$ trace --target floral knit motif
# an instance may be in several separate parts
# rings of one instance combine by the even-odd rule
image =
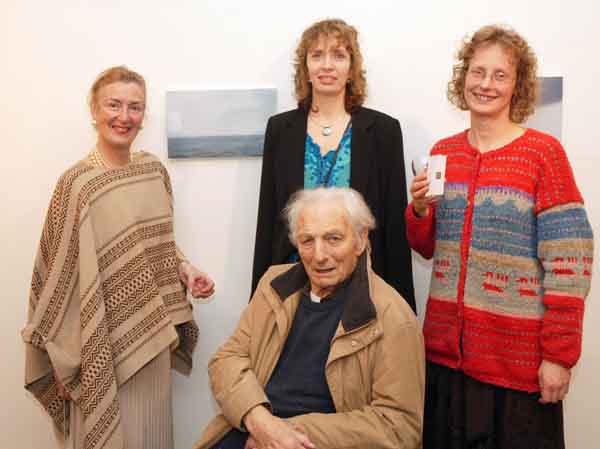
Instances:
[[[461,370],[480,381],[525,391],[539,391],[537,371],[542,359],[572,368],[580,356],[584,300],[589,290],[593,252],[592,231],[564,149],[555,138],[529,128],[523,135],[502,148],[482,153],[469,144],[466,131],[438,142],[430,153],[447,155],[445,195],[425,218],[417,218],[409,204],[406,215],[408,237],[411,247],[427,258],[433,257],[433,269],[424,327],[428,360]]]

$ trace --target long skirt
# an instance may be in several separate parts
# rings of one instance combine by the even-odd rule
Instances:
[[[500,387],[480,382],[459,371],[427,361],[426,380],[426,394],[424,418],[423,449],[565,449],[563,426],[562,403],[550,404],[539,404],[540,394],[524,392]]]
[[[142,368],[123,385],[118,389],[119,401],[124,444],[124,449],[174,449],[171,387],[170,352],[167,348]],[[82,449],[84,446],[83,413],[71,402],[70,427],[70,434],[66,442],[65,449]]]

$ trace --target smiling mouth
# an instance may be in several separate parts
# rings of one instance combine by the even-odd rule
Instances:
[[[318,274],[322,275],[323,274],[328,274],[334,271],[335,268],[316,268],[314,271]]]
[[[132,129],[132,127],[130,126],[124,126],[112,125],[111,128],[119,134],[128,134]]]
[[[496,97],[492,96],[485,95],[481,94],[473,93],[472,95],[478,100],[485,103],[490,102],[496,99]]]

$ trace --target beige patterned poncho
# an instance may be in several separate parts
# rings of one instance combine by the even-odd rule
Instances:
[[[123,445],[117,389],[142,367],[169,346],[174,350],[173,362],[184,373],[191,369],[191,355],[197,340],[198,332],[184,289],[178,278],[177,267],[181,260],[174,241],[171,185],[166,169],[154,156],[140,151],[126,168],[108,169],[95,166],[89,158],[78,163],[61,176],[51,200],[34,268],[29,303],[28,322],[22,333],[27,348],[25,384],[50,414],[59,430],[68,432],[68,410],[57,394],[57,387],[52,374],[52,368],[84,414],[85,449],[121,449]]]

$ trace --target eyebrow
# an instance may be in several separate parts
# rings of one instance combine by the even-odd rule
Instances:
[[[331,236],[337,236],[344,235],[344,231],[341,229],[333,229],[325,231],[321,234],[316,234],[309,232],[303,232],[301,231],[297,233],[298,238],[303,237],[321,237],[325,238]]]
[[[117,98],[113,97],[109,97],[104,100],[105,101],[113,101],[121,103],[123,103],[123,101]],[[128,103],[130,105],[139,104],[143,104],[146,102],[143,100],[135,100]]]

